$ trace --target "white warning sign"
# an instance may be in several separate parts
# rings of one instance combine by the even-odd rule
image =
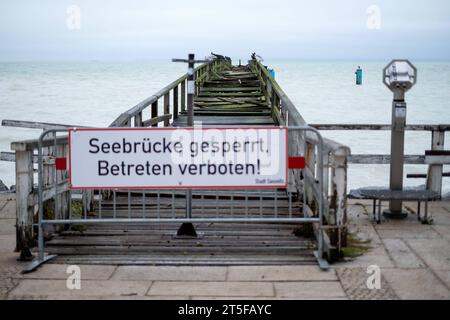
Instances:
[[[127,189],[170,188],[284,188],[287,184],[287,128],[269,127],[267,128],[113,128],[99,129],[73,129],[69,130],[70,150],[70,181],[72,189],[103,189],[122,188]]]

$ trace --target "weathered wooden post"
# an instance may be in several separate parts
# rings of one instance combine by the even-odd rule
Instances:
[[[206,63],[206,60],[195,60],[195,54],[189,54],[187,59],[172,59],[173,62],[179,62],[188,63],[187,84],[187,126],[191,128],[194,124],[194,97],[196,93],[195,77],[196,73],[194,69],[195,63]],[[190,236],[197,237],[196,231],[192,223],[183,223],[179,229],[177,233],[178,236]],[[192,218],[192,191],[190,188],[186,193],[186,218]]]
[[[174,120],[178,118],[179,109],[178,90],[179,86],[178,85],[174,87],[173,92],[173,120]]]
[[[306,144],[305,157],[305,161],[306,165],[310,170],[311,171],[313,176],[315,176],[316,159],[315,152],[315,145],[307,142]],[[305,189],[304,196],[307,199],[304,199],[304,203],[308,205],[311,208],[313,205],[314,200],[312,187],[310,185],[306,184],[304,186]]]
[[[163,99],[164,107],[164,114],[169,114],[170,112],[170,94],[168,91],[164,96],[164,101]],[[169,119],[165,119],[164,122],[164,127],[168,127],[170,124]]]
[[[429,165],[427,177],[427,189],[437,192],[441,195],[442,191],[442,184],[443,164],[439,165]],[[432,131],[432,140],[431,147],[433,151],[444,150],[445,131]]]
[[[331,243],[336,244],[339,250],[342,246],[346,246],[347,231],[345,227],[347,220],[347,158],[346,154],[335,153],[333,156],[334,160],[334,176],[335,198],[336,203],[335,212],[335,223],[337,230],[337,239],[333,239]]]
[[[34,207],[29,200],[33,192],[33,150],[17,150],[12,143],[12,149],[16,151],[16,221],[17,225],[16,232],[16,250],[21,252],[20,256],[20,260],[29,261],[33,259],[30,248],[34,246],[33,217],[34,219]]]
[[[158,100],[156,100],[156,101],[152,103],[151,108],[151,118],[156,118],[158,115]],[[156,127],[158,126],[158,123],[156,123],[151,126]]]
[[[134,121],[134,127],[142,127],[143,125],[142,112],[138,112],[140,113],[136,114]]]
[[[181,110],[183,113],[186,109],[186,80],[183,80],[181,83]]]

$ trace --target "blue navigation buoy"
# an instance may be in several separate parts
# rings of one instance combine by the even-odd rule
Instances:
[[[356,75],[356,85],[362,85],[362,80],[363,72],[360,66],[358,66],[358,68],[355,73]]]

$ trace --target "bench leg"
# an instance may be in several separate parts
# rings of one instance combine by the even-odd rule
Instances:
[[[378,208],[378,215],[377,224],[381,224],[381,207],[382,203],[381,199],[379,199]]]
[[[377,220],[376,211],[377,206],[376,203],[376,199],[373,199],[373,218],[375,222]]]
[[[418,221],[421,221],[421,216],[420,218],[421,210],[421,203],[422,202],[418,201],[417,213],[417,217]]]
[[[425,216],[424,223],[428,223],[428,201],[425,201]]]

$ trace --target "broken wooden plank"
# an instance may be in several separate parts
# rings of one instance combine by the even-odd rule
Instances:
[[[233,116],[200,116],[195,121],[201,121],[205,125],[250,125],[274,125],[273,119],[269,116],[249,117],[243,116],[238,118]],[[175,126],[186,126],[187,122],[187,117],[182,115],[172,124]]]
[[[236,92],[200,92],[199,97],[259,97],[263,95],[261,92],[250,92],[246,93]]]
[[[391,155],[363,154],[356,154],[348,156],[348,163],[355,164],[390,164]],[[425,156],[421,155],[404,155],[404,164],[425,164]]]
[[[72,128],[74,127],[79,128],[85,128],[85,126],[75,125],[64,124],[50,123],[43,122],[29,121],[15,120],[3,119],[1,125],[7,127],[27,128],[32,129],[41,129],[45,130],[50,129],[59,129]]]

